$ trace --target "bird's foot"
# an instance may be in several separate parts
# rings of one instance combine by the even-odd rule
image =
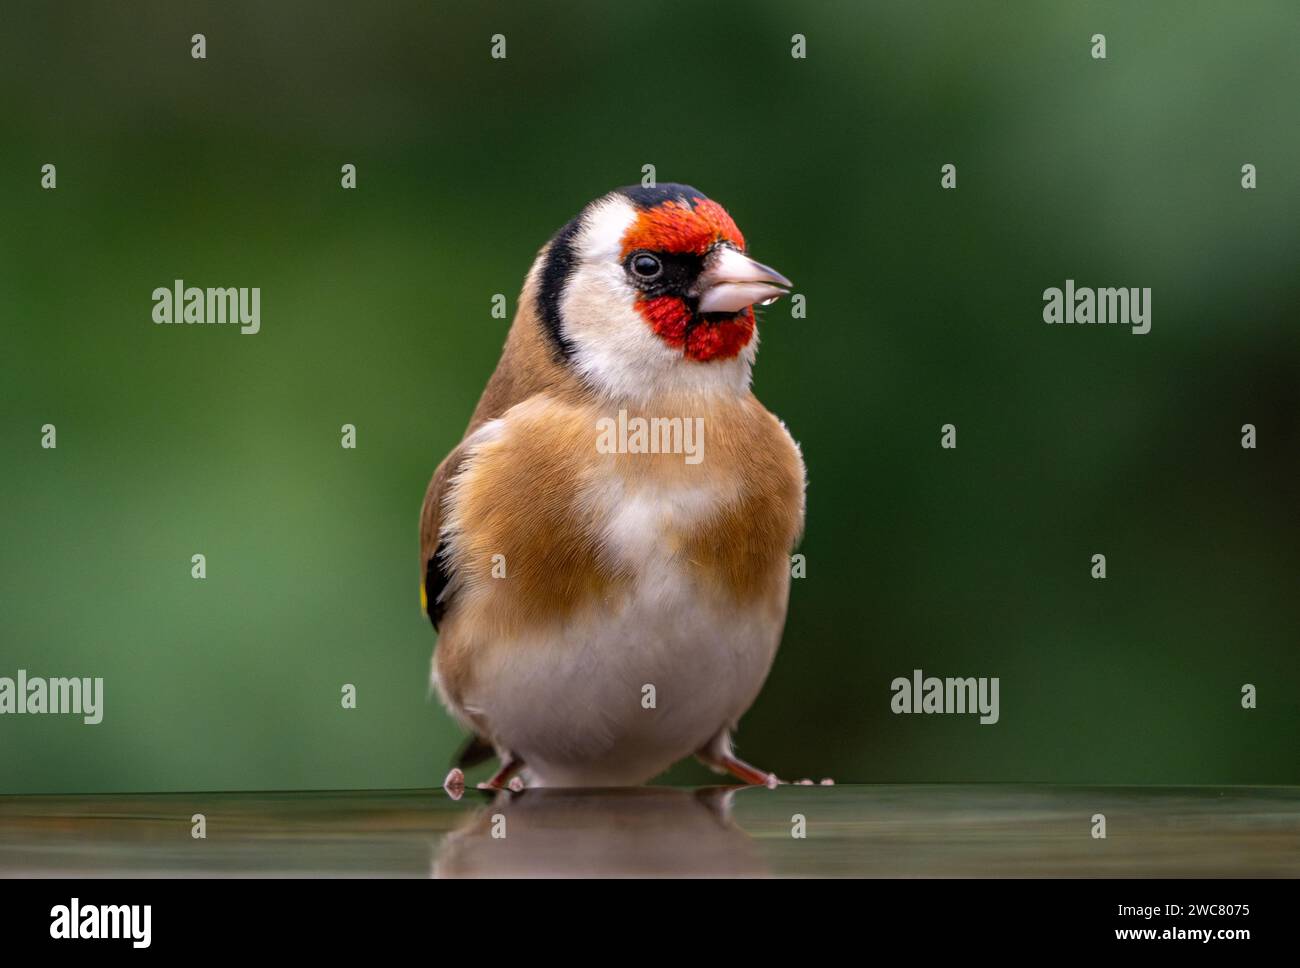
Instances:
[[[465,790],[465,777],[463,771],[458,768],[452,768],[444,780],[443,789],[451,799],[458,800],[462,798]]]
[[[517,793],[524,788],[523,779],[515,775],[525,765],[522,759],[507,753],[503,757],[500,768],[489,780],[478,784],[478,789],[498,791],[507,788]]]
[[[731,774],[735,778],[748,785],[762,786],[772,789],[784,783],[775,774],[760,769],[730,754],[704,760],[706,764]]]

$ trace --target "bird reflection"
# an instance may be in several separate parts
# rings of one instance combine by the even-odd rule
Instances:
[[[737,788],[715,787],[689,791],[670,788],[591,789],[537,788],[515,793],[503,791],[442,840],[433,859],[432,876],[440,878],[469,877],[707,877],[764,876],[770,874],[749,836],[730,818]]]

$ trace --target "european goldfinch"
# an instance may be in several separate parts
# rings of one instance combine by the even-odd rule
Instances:
[[[749,389],[757,339],[754,305],[784,295],[791,284],[781,274],[747,257],[744,237],[723,207],[687,185],[621,188],[588,204],[539,251],[525,282],[503,352],[460,443],[438,466],[425,496],[420,522],[423,607],[439,633],[432,682],[454,717],[473,733],[457,767],[472,765],[495,751],[502,767],[485,786],[617,786],[643,783],[689,755],[748,784],[776,784],[776,777],[733,756],[731,735],[769,673],[782,632],[790,585],[790,555],[803,527],[805,472],[799,449],[781,422],[765,409]],[[463,773],[453,768],[446,787],[463,789]]]

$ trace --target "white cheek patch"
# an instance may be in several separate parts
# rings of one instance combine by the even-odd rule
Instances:
[[[627,198],[614,194],[591,205],[574,242],[575,267],[568,280],[560,306],[563,333],[572,350],[572,366],[593,386],[616,399],[646,402],[663,393],[683,392],[739,394],[748,389],[756,339],[733,360],[702,362],[687,359],[680,349],[669,348],[653,331],[635,307],[637,291],[627,277],[622,261],[622,240],[637,218],[637,210]]]
[[[636,289],[628,280],[621,261],[623,237],[638,215],[633,205],[620,195],[595,202],[584,218],[583,226],[573,243],[577,261],[560,304],[564,334],[573,349],[572,364],[592,384],[617,397],[640,396],[641,385],[647,382],[648,370],[659,370],[673,365],[679,356],[657,338],[635,308]]]
[[[580,262],[595,264],[609,263],[616,264],[621,261],[623,238],[638,216],[635,208],[625,197],[613,195],[594,203],[589,209],[584,218],[583,226],[577,237],[575,247]]]

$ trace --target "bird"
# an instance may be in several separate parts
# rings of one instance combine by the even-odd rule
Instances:
[[[791,292],[787,277],[750,257],[744,236],[725,208],[688,184],[662,183],[619,188],[589,202],[541,248],[527,273],[501,355],[458,444],[437,467],[427,488],[420,517],[421,606],[437,633],[430,686],[469,736],[443,786],[456,797],[464,790],[464,771],[496,755],[500,767],[481,788],[637,786],[689,756],[743,784],[775,786],[782,780],[737,757],[732,736],[766,681],[782,636],[791,585],[791,556],[804,531],[806,472],[801,450],[783,423],[761,404],[750,387],[758,340],[755,308]]]

